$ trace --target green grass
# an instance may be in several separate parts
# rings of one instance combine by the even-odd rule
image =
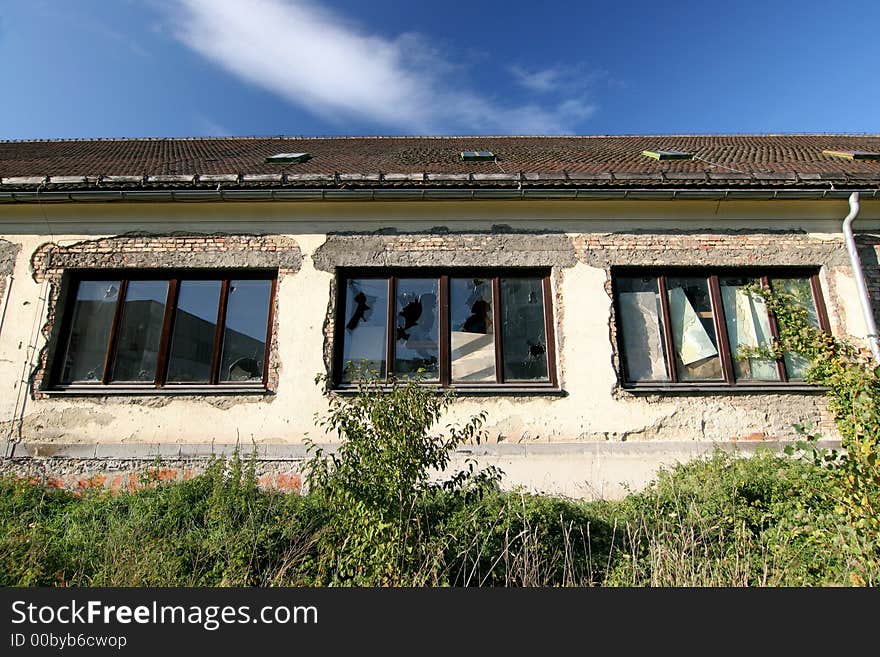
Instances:
[[[721,453],[662,471],[649,487],[618,502],[578,500],[498,491],[476,500],[437,492],[423,498],[410,523],[412,538],[424,547],[419,562],[408,562],[397,576],[400,583],[461,586],[827,586],[879,581],[857,556],[865,545],[834,511],[837,488],[832,474],[820,466],[783,456],[759,454],[746,460]],[[182,482],[153,481],[137,491],[114,493],[96,489],[73,493],[10,477],[0,478],[0,586],[299,586],[315,584],[323,535],[332,535],[333,516],[317,496],[259,491],[248,465],[235,459],[213,463],[204,474]]]

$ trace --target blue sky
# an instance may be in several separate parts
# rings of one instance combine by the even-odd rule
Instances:
[[[4,0],[0,6],[0,60],[4,64],[0,130],[1,139],[250,135],[563,134],[648,134],[880,132],[879,48],[880,0],[861,1],[611,2],[457,1],[317,0]]]

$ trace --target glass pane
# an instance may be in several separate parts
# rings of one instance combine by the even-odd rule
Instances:
[[[719,380],[723,377],[714,326],[713,311],[707,278],[667,278],[669,309],[677,372],[680,381]]]
[[[438,300],[438,279],[397,279],[397,308],[395,374],[401,378],[420,378],[430,381],[439,379]]]
[[[495,351],[492,299],[493,300],[491,279],[475,278],[451,278],[450,283],[451,358],[452,380],[458,382],[496,382]]]
[[[362,369],[372,372],[382,378],[386,376],[388,285],[388,279],[350,279],[346,284],[344,314],[345,322],[343,346],[343,364],[342,381],[349,382],[356,379],[357,372]]]
[[[94,382],[102,380],[105,359],[115,311],[120,281],[80,281],[77,288],[73,311],[69,338],[61,373],[61,382]]]
[[[500,283],[500,291],[502,344],[504,380],[548,380],[543,289],[542,280],[538,278],[501,278]]]
[[[168,281],[129,281],[122,310],[116,349],[116,355],[112,377],[112,381],[151,382],[155,380],[158,353],[164,318],[168,287]]]
[[[807,311],[807,320],[813,326],[818,328],[820,325],[812,290],[810,278],[777,278],[770,281],[772,290],[778,293],[790,295],[793,302]],[[800,355],[793,352],[784,352],[783,356],[787,373],[790,380],[803,380],[810,364],[809,360]]]
[[[660,296],[657,277],[623,277],[617,280],[618,302],[620,313],[624,367],[628,381],[669,381]]]
[[[262,381],[263,377],[271,287],[271,280],[231,280],[229,286],[229,292],[227,302],[220,374],[219,381]]]
[[[180,281],[177,307],[175,313],[167,380],[174,382],[186,382],[209,383],[210,379],[216,326],[221,286],[221,281],[201,280]]]
[[[744,289],[746,285],[759,283],[756,279],[737,277],[721,277],[719,282],[727,332],[734,368],[734,372],[736,380],[750,380],[773,381],[780,380],[776,360],[751,356],[746,353],[750,348],[772,348],[772,340],[768,312],[763,298],[758,295],[750,294]]]

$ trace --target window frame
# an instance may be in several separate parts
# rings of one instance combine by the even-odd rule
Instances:
[[[614,266],[611,272],[616,334],[615,339],[620,382],[623,388],[630,391],[717,390],[758,390],[775,389],[820,390],[821,386],[790,379],[782,357],[775,359],[779,380],[736,380],[719,283],[719,278],[730,276],[757,279],[766,287],[771,279],[796,278],[809,280],[820,329],[830,334],[830,327],[819,275],[819,267],[790,267],[780,266],[758,267],[751,266],[691,267],[674,266],[670,267]],[[680,277],[705,278],[710,292],[713,312],[713,326],[716,333],[723,380],[679,381],[673,353],[674,349],[666,280]],[[623,336],[625,332],[620,308],[619,279],[633,276],[649,276],[657,278],[661,305],[664,347],[668,356],[665,363],[668,381],[628,381],[627,377]],[[778,325],[775,315],[768,309],[768,321],[772,338],[778,338]]]
[[[544,267],[526,268],[484,267],[432,267],[428,268],[398,267],[370,268],[352,267],[337,269],[333,320],[332,387],[341,392],[357,390],[358,382],[348,382],[341,380],[344,371],[343,350],[345,335],[345,304],[346,284],[349,279],[388,280],[388,296],[386,326],[386,383],[390,381],[396,354],[396,342],[392,328],[396,324],[396,292],[398,279],[415,279],[436,278],[438,282],[438,381],[424,381],[423,385],[466,392],[543,391],[559,391],[556,362],[556,346],[551,279],[551,269]],[[495,368],[496,378],[495,382],[454,382],[451,377],[452,371],[451,353],[450,278],[477,277],[492,281],[492,308],[494,327]],[[502,278],[528,278],[541,280],[547,364],[547,380],[504,380],[503,333],[501,325],[501,295],[500,282]]]
[[[161,393],[267,391],[269,382],[269,369],[278,277],[276,269],[170,269],[154,268],[114,269],[67,269],[58,302],[63,303],[62,316],[50,363],[47,392],[82,392],[86,393],[141,392]],[[176,382],[167,380],[175,318],[179,297],[181,281],[220,280],[221,287],[212,353],[211,371],[208,382]],[[264,280],[270,282],[263,373],[261,381],[221,381],[220,376],[230,283],[234,280]],[[111,381],[117,355],[118,341],[128,286],[131,281],[154,281],[168,282],[162,326],[157,354],[156,373],[152,382]],[[81,281],[118,280],[120,285],[112,320],[100,381],[62,381],[61,376],[70,340],[76,297]]]

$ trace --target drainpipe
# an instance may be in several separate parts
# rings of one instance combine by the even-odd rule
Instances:
[[[842,226],[847,248],[858,289],[863,315],[867,329],[867,336],[875,362],[880,366],[880,345],[878,345],[878,333],[860,259],[857,250],[852,229],[852,223],[858,215],[860,207],[859,202],[859,192],[853,192],[849,198],[850,211],[844,220]]]

